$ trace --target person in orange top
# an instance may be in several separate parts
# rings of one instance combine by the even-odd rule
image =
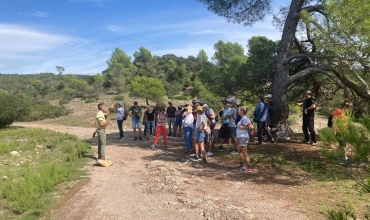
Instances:
[[[336,137],[339,143],[339,146],[335,151],[334,159],[338,159],[338,151],[342,149],[344,150],[346,146],[346,143],[343,132],[346,132],[349,119],[348,116],[348,108],[349,110],[351,104],[347,101],[345,101],[341,106],[341,107],[334,110],[332,114],[333,118],[333,128],[336,134]],[[346,154],[345,156],[345,160],[347,163],[350,162]]]

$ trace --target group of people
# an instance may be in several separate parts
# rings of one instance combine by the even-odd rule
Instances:
[[[143,140],[141,132],[142,125],[144,125],[144,136],[148,141],[150,135],[155,137],[150,147],[155,150],[161,135],[162,137],[165,149],[168,149],[167,142],[167,136],[183,137],[187,155],[196,154],[189,160],[194,161],[201,160],[207,164],[207,157],[212,156],[213,139],[214,141],[213,133],[216,123],[220,118],[221,124],[218,134],[218,139],[220,142],[219,150],[224,151],[223,145],[227,142],[227,146],[226,150],[232,154],[239,155],[240,163],[240,170],[243,172],[251,172],[251,166],[247,148],[249,142],[254,133],[254,125],[257,125],[257,144],[263,144],[263,135],[267,135],[269,141],[273,142],[274,138],[271,133],[269,128],[274,127],[272,117],[273,119],[272,94],[267,95],[258,97],[257,104],[253,113],[253,119],[249,118],[247,114],[250,108],[246,107],[239,107],[235,98],[221,100],[222,104],[222,108],[217,117],[214,110],[200,100],[193,100],[192,105],[187,105],[175,107],[171,101],[168,102],[168,107],[161,107],[159,102],[153,109],[150,105],[144,112],[135,100],[133,107],[126,111],[122,102],[119,103],[117,109],[117,122],[120,136],[119,140],[125,140],[122,123],[130,116],[132,119],[132,126],[134,134],[134,141]],[[303,121],[302,128],[305,139],[301,142],[316,145],[316,135],[314,129],[314,114],[316,106],[315,102],[311,95],[311,91],[307,90],[305,93],[305,99],[304,103],[296,103],[303,107]],[[98,159],[105,159],[104,148],[106,143],[105,136],[105,129],[107,124],[112,124],[111,120],[106,120],[109,110],[105,111],[105,103],[98,104],[99,111],[96,116],[97,132],[99,137],[98,144]],[[311,135],[311,142],[309,138],[308,131]],[[230,149],[233,143],[235,149]],[[168,133],[165,126],[168,125]]]

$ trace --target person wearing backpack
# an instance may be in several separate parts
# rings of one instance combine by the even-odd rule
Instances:
[[[221,117],[221,119],[229,119],[229,121],[228,126],[229,124],[230,137],[232,141],[234,144],[235,149],[230,153],[233,155],[237,155],[239,149],[236,137],[237,123],[240,121],[241,117],[238,113],[237,100],[238,99],[233,98],[229,101],[231,106],[231,107],[229,112],[224,116]]]
[[[137,139],[136,133],[136,129],[140,130],[139,131],[139,140],[143,140],[141,136],[141,123],[142,111],[140,106],[138,106],[138,102],[136,101],[134,101],[134,106],[131,107],[129,111],[131,112],[129,114],[132,118],[132,126],[134,133],[134,141],[138,140]]]
[[[268,128],[267,123],[269,119],[269,115],[273,110],[271,106],[267,103],[264,101],[264,97],[263,96],[259,96],[258,98],[258,102],[255,109],[254,114],[254,119],[257,123],[258,130],[257,134],[258,138],[258,144],[262,144],[263,142],[263,131],[265,131],[270,141],[273,142],[273,138],[269,129]]]
[[[118,114],[117,112],[117,123],[119,131],[119,136],[120,134],[119,140],[124,140],[125,138],[124,139],[123,125],[123,121],[126,120],[125,117],[125,113],[124,104],[123,102],[119,102],[117,110]]]

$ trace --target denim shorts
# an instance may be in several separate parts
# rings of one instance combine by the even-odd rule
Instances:
[[[195,130],[194,134],[193,139],[200,142],[204,142],[205,140],[205,135],[204,131],[200,132],[198,131],[200,130],[196,129]]]
[[[230,138],[236,138],[236,132],[237,128],[235,127],[229,127],[230,133]]]
[[[181,127],[182,125],[182,121],[181,120],[179,121],[175,121],[175,125],[173,126],[177,127]]]
[[[132,127],[133,129],[138,128],[140,129],[141,127],[141,121],[139,117],[139,119],[137,118],[132,118]]]
[[[175,123],[175,118],[167,118],[168,127],[169,126],[171,126],[171,123],[174,127]]]

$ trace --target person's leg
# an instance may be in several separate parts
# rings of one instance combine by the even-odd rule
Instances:
[[[262,143],[263,141],[263,122],[257,122],[258,132],[258,136],[257,134],[258,138],[258,143]]]
[[[163,139],[165,147],[167,144],[167,139],[166,141],[167,136],[166,131],[166,127],[165,126],[161,126]]]
[[[177,128],[178,126],[177,121],[175,121],[174,128],[173,136],[175,137],[177,132]]]
[[[98,132],[98,130],[94,131],[98,134],[98,159],[102,158],[101,157],[101,150],[102,142],[100,136]]]
[[[308,142],[309,140],[308,127],[309,119],[303,118],[302,129],[302,130],[304,134],[304,138],[306,138],[303,140]]]
[[[148,138],[149,135],[150,123],[148,120],[147,122],[145,122],[144,132],[144,136],[146,136]]]
[[[244,155],[242,151],[242,147],[239,145],[240,139],[240,138],[237,138],[238,143],[239,147],[238,153],[239,157],[239,161],[241,169],[244,165],[244,158],[245,160]]]
[[[268,123],[267,122],[263,122],[263,128],[267,135],[270,141],[273,141],[273,138],[271,133],[268,127]]]
[[[182,133],[182,123],[180,120],[179,125],[179,132],[178,137],[181,137]]]
[[[100,155],[99,157],[104,159],[105,157],[105,151],[106,141],[106,137],[105,130],[103,129],[101,129],[99,130],[98,131],[100,146],[100,149],[98,145],[98,155]]]
[[[308,127],[308,129],[311,135],[311,141],[312,143],[316,143],[316,134],[314,128],[314,117],[311,117],[308,122],[309,122]]]
[[[158,142],[161,131],[160,126],[157,126],[155,139],[154,140],[153,144],[156,145]]]
[[[200,141],[198,141],[199,150],[201,151],[202,156],[203,160],[206,160],[206,152],[204,148],[204,142]]]
[[[155,135],[156,133],[156,129],[155,122],[153,121],[151,121],[151,126],[152,130],[151,134]]]
[[[139,120],[141,119],[137,120],[137,125],[139,132],[139,139],[142,140],[141,129],[142,123],[141,125],[141,120]]]
[[[119,138],[121,139],[123,136],[123,129],[122,128],[123,120],[117,120],[117,124],[119,131]]]
[[[136,140],[137,139],[136,132],[136,128],[137,120],[134,118],[132,118],[132,126],[135,139]]]
[[[166,119],[168,120],[169,134],[170,137],[172,134],[171,130],[172,132],[171,119],[171,118]]]
[[[194,130],[190,127],[185,127],[185,137],[186,149],[187,151],[191,151],[192,147],[192,139],[191,141],[192,135],[192,130]]]

